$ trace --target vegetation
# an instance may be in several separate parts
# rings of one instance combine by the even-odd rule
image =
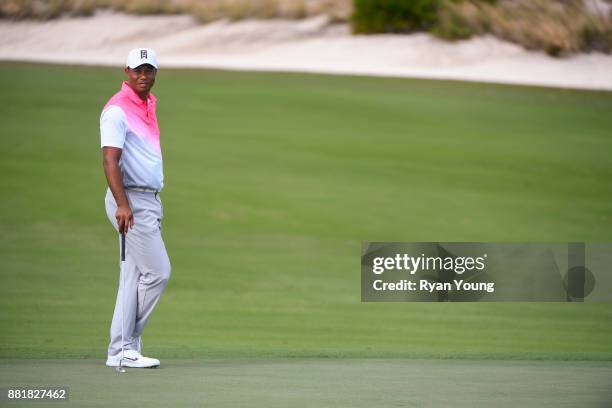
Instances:
[[[65,15],[79,16],[93,14],[96,9],[108,9],[135,14],[191,14],[203,22],[226,18],[231,19],[258,18],[301,18],[314,15],[325,14],[329,16],[331,21],[347,21],[352,11],[352,5],[351,0],[3,0],[0,4],[0,17],[15,19],[49,19]]]
[[[249,18],[269,19],[273,18],[296,19],[322,14],[328,15],[331,22],[351,22],[354,33],[403,33],[426,29],[441,38],[449,40],[466,39],[476,35],[491,34],[499,38],[519,44],[528,49],[543,50],[556,57],[578,52],[599,51],[609,53],[612,49],[612,0],[352,0],[261,0],[5,0],[0,3],[0,17],[16,20],[23,19],[51,19],[62,15],[81,16],[93,14],[96,9],[108,9],[136,14],[191,14],[203,23],[221,19],[239,20]]]
[[[436,21],[436,12],[437,0],[415,0],[411,1],[401,0],[354,0],[355,9],[352,18],[353,33],[373,33],[392,32],[396,33],[407,32],[431,28]]]
[[[443,38],[452,40],[468,38],[475,35],[488,34],[519,44],[528,49],[545,50],[549,55],[558,56],[583,51],[600,51],[608,53],[612,50],[612,17],[603,2],[600,7],[587,7],[583,0],[565,0],[561,1],[541,0],[504,0],[493,4],[481,1],[456,1],[444,0],[438,10],[438,20],[433,32]]]
[[[519,44],[528,49],[545,50],[549,55],[557,56],[584,51],[600,51],[609,53],[612,48],[612,17],[610,13],[611,5],[601,0],[596,1],[570,0],[416,0],[412,1],[398,0],[354,0],[355,8],[352,21],[354,33],[368,33],[401,32],[427,29],[442,38],[450,40],[466,39],[475,35],[492,34],[499,38]]]

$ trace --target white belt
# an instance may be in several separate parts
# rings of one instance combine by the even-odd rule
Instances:
[[[146,187],[124,187],[124,189],[133,191],[142,192],[147,192],[156,193],[160,192],[158,190]]]

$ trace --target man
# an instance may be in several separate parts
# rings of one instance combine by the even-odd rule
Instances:
[[[104,107],[100,119],[101,145],[103,152],[103,165],[108,187],[105,201],[107,216],[117,231],[125,235],[125,261],[116,301],[110,332],[110,341],[106,365],[144,368],[160,366],[159,360],[141,356],[141,334],[168,281],[170,274],[170,263],[161,234],[162,206],[159,194],[163,186],[163,171],[159,132],[156,114],[156,97],[150,92],[155,82],[157,67],[156,54],[152,49],[140,48],[129,51],[125,72],[127,79],[122,85],[121,90],[112,97]]]

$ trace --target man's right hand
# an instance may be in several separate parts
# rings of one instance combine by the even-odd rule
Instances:
[[[129,228],[133,228],[134,224],[134,220],[132,211],[129,206],[119,206],[116,211],[115,215],[118,225],[119,233],[123,233],[127,234]]]

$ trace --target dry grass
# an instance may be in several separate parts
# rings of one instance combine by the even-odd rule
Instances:
[[[594,8],[593,4],[612,4],[611,0],[440,0],[438,11],[438,20],[432,32],[441,37],[453,40],[489,33],[501,38],[521,45],[528,49],[544,50],[551,55],[560,56],[577,52],[596,50],[606,52],[612,51],[612,15],[605,15],[602,8]],[[272,18],[297,19],[321,14],[329,16],[331,22],[348,22],[353,10],[352,0],[0,0],[0,17],[12,19],[49,19],[64,15],[90,15],[101,7],[134,14],[190,14],[203,22],[225,19],[238,20],[247,18],[268,19]]]
[[[175,14],[183,12],[179,7],[172,2],[167,0],[136,0],[122,1],[116,0],[118,1],[110,1],[107,7],[133,14]]]
[[[197,0],[184,2],[182,7],[187,10],[201,21],[206,22],[225,18],[233,20],[238,20],[248,18],[257,18],[261,19],[278,18],[301,18],[305,16],[305,10],[303,2],[297,1],[265,0],[230,0],[198,1]]]
[[[549,55],[559,56],[577,52],[594,50],[610,52],[612,48],[612,16],[604,14],[600,11],[589,9],[582,0],[501,0],[493,4],[474,1],[466,1],[458,2],[446,0],[439,9],[439,22],[435,33],[445,38],[454,39],[468,38],[473,35],[489,33],[501,38],[521,45],[528,49],[545,50]]]
[[[348,21],[352,12],[352,0],[174,0],[174,4],[184,13],[192,14],[203,22],[207,22],[225,18],[235,20],[249,18],[270,19],[268,18],[298,19],[321,14],[329,16],[331,21],[337,22]]]
[[[42,19],[49,19],[57,17],[63,14],[76,15],[91,15],[99,5],[100,2],[96,0],[2,0],[0,3],[0,16],[13,19],[25,19],[29,18]]]
[[[0,0],[0,17],[12,19],[49,19],[65,15],[91,15],[97,8],[108,8],[134,14],[174,14],[178,13],[191,14],[201,21],[206,22],[221,19],[229,19],[236,20],[248,18],[258,18],[263,19],[274,18],[297,19],[315,15],[325,14],[329,16],[331,21],[337,22],[348,21],[352,11],[352,0],[347,0]]]

